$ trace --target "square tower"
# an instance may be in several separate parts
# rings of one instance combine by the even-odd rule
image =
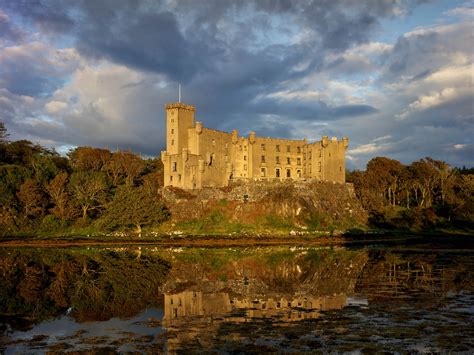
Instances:
[[[181,103],[172,103],[166,105],[167,144],[166,149],[168,155],[180,154],[183,148],[188,148],[188,128],[194,128],[194,117],[195,107]]]

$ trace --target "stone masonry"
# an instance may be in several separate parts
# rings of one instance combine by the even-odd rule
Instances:
[[[345,154],[349,141],[347,136],[338,141],[335,136],[331,139],[324,135],[321,141],[308,143],[306,139],[298,140],[292,140],[257,136],[255,132],[250,132],[248,137],[239,136],[237,129],[229,133],[203,127],[202,122],[194,121],[195,107],[181,103],[172,103],[166,105],[167,146],[161,155],[164,166],[164,186],[173,186],[185,189],[199,189],[205,187],[222,187],[239,180],[283,180],[288,179],[325,181],[341,183],[345,183]]]

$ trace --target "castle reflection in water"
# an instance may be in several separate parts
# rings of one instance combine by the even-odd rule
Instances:
[[[193,317],[215,317],[224,316],[227,321],[238,322],[244,322],[251,318],[262,318],[275,317],[282,321],[295,321],[312,318],[318,318],[322,311],[341,309],[346,306],[354,303],[363,304],[367,304],[367,299],[357,299],[349,298],[344,294],[337,294],[329,296],[321,296],[315,297],[311,296],[290,298],[281,297],[267,298],[242,298],[232,297],[227,293],[204,293],[201,291],[191,291],[187,290],[180,293],[164,295],[164,315],[163,322],[171,325],[174,322]],[[239,311],[244,311],[244,315],[233,315]]]

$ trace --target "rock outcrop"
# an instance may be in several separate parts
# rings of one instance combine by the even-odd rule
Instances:
[[[344,184],[310,181],[293,182],[261,181],[253,181],[246,183],[242,182],[223,188],[207,188],[191,191],[170,187],[164,188],[162,192],[165,203],[171,212],[172,220],[176,222],[204,218],[214,211],[218,211],[233,221],[241,223],[255,223],[267,217],[272,216],[292,221],[297,225],[306,226],[313,224],[320,225],[328,224],[349,226],[364,225],[367,220],[367,215],[357,199],[351,184]]]

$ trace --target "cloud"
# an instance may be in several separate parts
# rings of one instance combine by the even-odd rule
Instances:
[[[53,100],[53,101],[48,102],[45,106],[46,111],[51,114],[55,114],[60,112],[66,109],[67,107],[67,103],[61,101],[57,101]]]
[[[393,22],[409,14],[419,1],[363,1],[321,0],[243,1],[209,0],[198,3],[194,0],[169,0],[165,2],[113,0],[66,2],[62,0],[31,1],[26,7],[22,1],[2,1],[3,22],[15,30],[10,18],[25,23],[31,36],[16,38],[10,33],[8,42],[0,42],[0,112],[17,137],[23,135],[58,146],[86,144],[112,148],[128,148],[157,156],[164,145],[164,103],[177,100],[177,84],[182,83],[183,101],[197,106],[196,118],[203,121],[205,126],[228,131],[237,128],[243,134],[256,130],[258,135],[319,140],[322,135],[351,137],[351,147],[347,155],[354,167],[361,167],[374,156],[383,154],[407,162],[430,155],[457,165],[473,160],[466,153],[472,142],[472,45],[473,22],[458,16],[463,9],[448,11],[449,18],[433,19],[432,24],[403,33],[394,43],[385,43],[376,35],[388,18]]]
[[[45,96],[51,94],[53,91],[62,86],[67,79],[67,75],[80,65],[80,59],[75,50],[71,48],[63,49],[57,49],[51,45],[41,42],[35,41],[19,45],[9,46],[5,47],[0,50],[0,86],[15,94],[33,96]]]
[[[2,44],[2,40],[6,42],[17,42],[23,40],[25,33],[20,29],[16,26],[12,24],[9,17],[0,9],[0,45]]]
[[[44,109],[47,119],[29,120],[22,123],[20,129],[31,134],[35,132],[40,140],[50,139],[60,145],[89,145],[114,149],[130,149],[155,156],[164,145],[164,103],[171,101],[172,89],[162,75],[151,76],[124,66],[103,62],[93,66],[85,65],[75,71],[66,85],[55,91],[50,100],[44,104]]]
[[[14,0],[6,2],[6,8],[30,20],[44,32],[74,36],[76,43],[75,47],[84,55],[105,59],[139,69],[159,72],[174,80],[186,82],[199,73],[213,70],[215,65],[225,61],[239,50],[250,50],[247,39],[269,48],[279,42],[275,38],[284,34],[277,29],[282,27],[295,34],[305,31],[313,35],[305,37],[312,44],[319,44],[316,48],[336,51],[343,50],[354,44],[367,42],[369,35],[381,18],[396,16],[406,12],[416,5],[416,1],[392,2],[368,1],[364,3],[349,3],[345,1],[328,1],[310,0],[303,2],[282,1],[277,4],[273,1],[258,1],[240,2],[220,0],[207,1],[197,6],[195,1],[179,0],[163,3],[110,0],[78,2],[64,4],[62,0],[51,0],[31,3],[27,7]]]

